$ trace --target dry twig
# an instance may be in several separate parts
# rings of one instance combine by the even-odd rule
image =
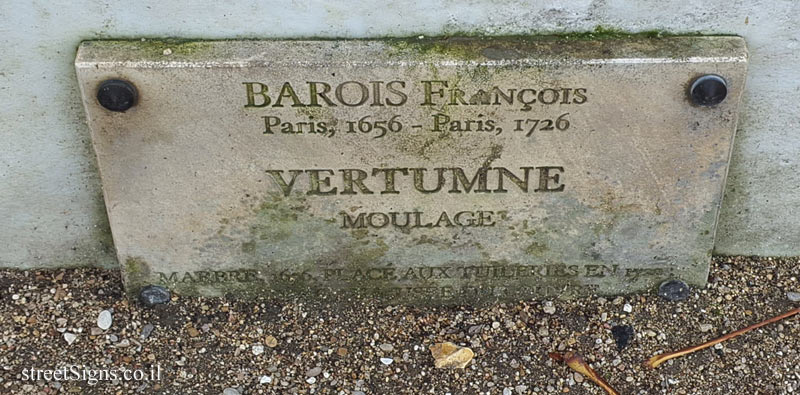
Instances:
[[[740,335],[747,332],[792,316],[796,314],[800,313],[800,308],[796,308],[788,312],[728,334],[718,338],[699,345],[685,348],[675,352],[653,356],[644,365],[651,368],[655,368],[668,360],[713,346],[724,341]]]
[[[549,356],[556,361],[563,361],[571,368],[577,372],[585,376],[605,390],[610,395],[619,395],[619,393],[613,388],[588,365],[580,355],[570,352],[568,352],[563,355],[556,353],[549,353]]]

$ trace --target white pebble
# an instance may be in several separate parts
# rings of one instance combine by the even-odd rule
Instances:
[[[793,302],[800,302],[800,293],[796,292],[787,292],[786,295],[789,300]]]
[[[380,358],[380,362],[387,366],[393,363],[393,359],[391,358]]]
[[[65,340],[68,344],[69,345],[73,344],[77,337],[76,335],[69,332],[65,332],[63,335],[63,336]]]
[[[316,377],[310,377],[305,381],[309,384],[315,384],[317,380]]]
[[[264,375],[264,376],[261,377],[259,381],[261,385],[262,384],[268,384],[272,382],[272,378],[269,376]]]
[[[512,393],[512,389],[507,387],[503,389],[502,394],[505,395],[511,395]]]
[[[112,313],[108,310],[104,310],[99,313],[97,320],[97,325],[100,329],[104,330],[108,330],[111,326],[112,322]]]
[[[623,307],[623,311],[627,313],[631,313],[633,309],[633,308],[630,304],[626,303]]]
[[[713,326],[710,324],[701,324],[699,327],[700,331],[703,332],[707,332],[713,329]]]
[[[264,346],[260,344],[256,344],[252,346],[252,353],[255,355],[259,355],[263,353],[264,351]]]
[[[116,348],[122,348],[129,347],[130,345],[130,341],[127,339],[123,339],[118,343],[113,346]]]

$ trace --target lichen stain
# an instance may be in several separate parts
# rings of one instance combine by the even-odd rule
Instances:
[[[124,267],[123,280],[125,284],[125,288],[129,297],[135,297],[141,287],[149,284],[152,278],[152,275],[150,267],[144,259],[140,257],[127,257],[124,262]]]

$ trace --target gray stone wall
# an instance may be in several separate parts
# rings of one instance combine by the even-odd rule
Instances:
[[[598,26],[632,32],[662,30],[674,33],[738,34],[746,38],[751,53],[748,78],[715,250],[723,254],[769,255],[800,255],[800,133],[800,117],[796,97],[800,92],[800,19],[800,3],[793,1],[741,1],[703,0],[681,1],[503,1],[482,0],[437,2],[423,1],[393,1],[376,6],[373,1],[313,0],[305,2],[265,1],[197,1],[193,2],[77,0],[62,2],[12,0],[0,4],[0,217],[0,266],[21,268],[87,265],[113,267],[115,260],[99,179],[72,63],[78,43],[84,39],[159,37],[210,38],[368,37],[464,34],[502,35],[592,31]]]

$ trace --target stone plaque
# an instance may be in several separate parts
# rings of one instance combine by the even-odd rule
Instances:
[[[85,41],[79,48],[76,67],[100,171],[113,237],[129,293],[149,284],[161,284],[183,295],[303,295],[318,298],[334,295],[376,297],[385,302],[430,303],[470,303],[529,298],[624,293],[646,290],[667,279],[680,279],[700,287],[706,280],[746,72],[747,54],[744,41],[737,37],[690,37],[577,40],[546,38],[314,41],[230,41],[203,42]]]

